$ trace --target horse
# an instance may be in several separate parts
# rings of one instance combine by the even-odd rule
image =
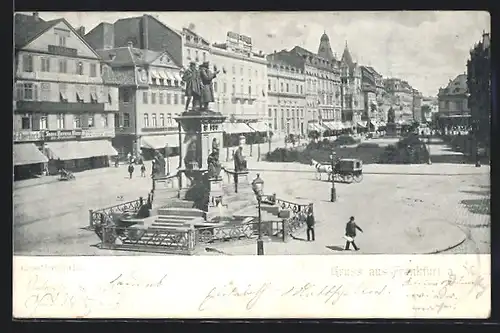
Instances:
[[[317,179],[321,180],[322,179],[321,177],[322,173],[326,173],[328,177],[329,181],[333,172],[332,167],[333,166],[329,165],[322,164],[312,159],[311,161],[311,165],[315,167],[317,173],[316,174]]]

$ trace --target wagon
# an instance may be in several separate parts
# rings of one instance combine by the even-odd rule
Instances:
[[[363,164],[361,160],[357,159],[351,159],[343,158],[338,161],[335,165],[333,172],[334,181],[339,181],[348,183],[357,182],[357,183],[361,182],[363,178],[362,167]]]

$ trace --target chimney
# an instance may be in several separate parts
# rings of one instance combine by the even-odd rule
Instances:
[[[85,36],[85,28],[86,27],[82,26],[78,28],[77,31],[80,36],[83,37]]]
[[[148,50],[149,49],[148,30],[148,17],[146,14],[142,16],[141,21],[141,31],[142,29],[141,39],[142,43],[141,48],[144,49]]]
[[[32,15],[35,21],[39,21],[39,13],[37,12],[33,12],[33,13]]]

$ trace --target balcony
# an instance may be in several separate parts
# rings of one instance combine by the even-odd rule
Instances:
[[[41,141],[43,137],[43,132],[39,131],[35,131],[24,130],[24,131],[13,132],[13,141],[16,142],[28,142]]]
[[[114,137],[115,135],[115,130],[112,128],[102,128],[96,129],[98,128],[94,128],[90,129],[82,129],[81,132],[81,137],[82,139],[91,138],[95,138]]]
[[[81,103],[69,102],[65,103],[61,102],[37,101],[17,101],[15,110],[18,112],[34,112],[53,113],[76,112],[102,112],[106,111],[104,103]]]
[[[255,100],[257,99],[257,95],[256,94],[240,93],[232,93],[232,99],[249,100]]]

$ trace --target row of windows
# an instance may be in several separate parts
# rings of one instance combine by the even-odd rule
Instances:
[[[288,83],[280,82],[280,92],[290,92],[299,94],[303,94],[303,86],[298,84],[292,85]],[[268,90],[271,91],[277,91],[277,82],[273,80],[269,79],[268,82]]]
[[[75,61],[75,70],[74,74],[81,75],[85,75],[87,72],[86,68],[87,63],[77,60],[60,59],[49,57],[36,57],[30,54],[25,54],[22,59],[23,67],[23,72],[35,72],[35,60],[40,60],[40,65],[39,67],[41,72],[49,72],[68,73],[68,63]],[[90,63],[89,66],[88,75],[91,77],[98,77],[97,67],[97,63]]]
[[[146,112],[143,117],[144,117],[144,127],[162,127],[169,126],[167,127],[175,126],[175,124],[172,118],[172,114],[168,113],[167,116],[167,122],[165,122],[165,114],[160,112],[159,117],[159,124],[157,121],[157,115],[156,113],[152,113],[150,118],[148,114]],[[151,119],[151,123],[150,124],[150,119]]]
[[[240,76],[242,76],[247,75],[248,79],[253,77],[257,78],[261,77],[261,79],[265,79],[266,73],[265,69],[261,71],[257,69],[248,68],[247,70],[243,65],[239,66],[239,71],[237,71],[237,66],[232,64],[231,69],[231,73],[235,76],[238,72]],[[221,67],[214,63],[213,66],[217,67],[221,72],[219,73],[222,74],[227,74],[228,70],[225,66]]]
[[[17,83],[15,97],[16,100],[36,101],[51,101],[53,95],[51,90],[52,86],[50,83],[41,83],[39,88],[38,84],[28,83]],[[59,102],[99,103],[99,100],[96,86],[90,86],[88,94],[84,92],[83,86],[77,86],[76,91],[73,96],[67,93],[67,84],[63,83],[58,84],[59,98]],[[109,92],[104,91],[103,96],[107,96],[104,102],[107,103],[112,104],[112,98]]]
[[[285,130],[285,125],[289,126],[290,122],[292,126],[292,129],[299,129],[301,125],[301,119],[295,116],[295,110],[292,110],[292,116],[290,119],[290,111],[288,108],[286,111],[286,119],[285,116],[285,110],[280,108],[281,124],[281,130]],[[278,130],[278,111],[276,108],[272,109],[270,108],[268,112],[268,116],[273,119],[273,126],[275,130]],[[304,111],[305,110],[301,109],[301,116],[303,119],[304,115]],[[298,116],[299,111],[298,109],[297,112],[297,116]]]
[[[194,57],[192,57],[191,53],[191,49],[188,48],[187,51],[187,59],[190,60],[192,59],[198,62],[200,61],[199,52],[198,50],[194,50]],[[202,58],[203,62],[207,61],[207,57],[206,52],[202,52]]]
[[[172,104],[176,105],[178,104],[182,104],[182,94],[173,93],[153,92],[152,92],[147,91],[143,92],[143,104]],[[124,102],[128,102],[124,98]]]
[[[302,108],[296,110],[294,109],[284,109],[280,108],[280,111],[283,119],[286,111],[286,117],[287,119],[292,118],[298,118],[296,117],[304,118],[304,109]],[[269,108],[268,111],[268,115],[269,117],[273,117],[272,108]],[[277,108],[274,108],[274,117],[277,117]],[[291,114],[291,118],[290,116]]]
[[[28,114],[21,117],[21,128],[24,130],[46,130],[51,129],[48,125],[48,114],[38,114],[36,117],[32,114]],[[72,115],[73,119],[73,129],[89,128],[93,128],[95,125],[95,116],[92,114],[84,115],[76,114]],[[64,129],[68,128],[67,120],[64,114],[56,114],[56,129]],[[102,127],[107,128],[109,124],[108,117],[105,113],[100,118],[102,122]],[[83,121],[85,118],[85,122]]]

